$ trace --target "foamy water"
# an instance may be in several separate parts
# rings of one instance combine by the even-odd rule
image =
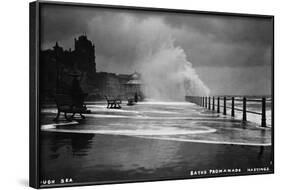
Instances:
[[[210,143],[217,144],[231,144],[257,146],[267,146],[271,145],[271,128],[261,129],[254,123],[243,124],[240,119],[234,119],[230,117],[208,111],[192,103],[180,102],[143,102],[133,106],[125,106],[121,109],[107,109],[105,105],[98,105],[92,104],[88,106],[92,113],[90,114],[85,114],[86,120],[82,122],[77,121],[58,123],[50,123],[41,126],[41,130],[50,132],[73,133],[116,135],[132,136],[140,138],[144,138],[187,142]],[[50,117],[56,113],[55,108],[42,109],[42,113]]]

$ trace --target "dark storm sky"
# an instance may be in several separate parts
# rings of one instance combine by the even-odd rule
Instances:
[[[271,47],[272,41],[272,23],[270,19],[222,16],[216,16],[193,14],[155,13],[151,12],[119,10],[96,8],[45,5],[42,9],[42,45],[42,49],[52,48],[56,41],[66,49],[74,47],[74,38],[86,32],[89,39],[95,43],[96,47],[96,54],[97,70],[118,73],[130,73],[135,71],[139,54],[137,46],[141,43],[148,40],[152,41],[160,36],[174,39],[175,46],[182,48],[203,82],[210,88],[212,94],[244,94],[248,95],[255,94],[270,94],[271,86],[271,69],[272,51]]]

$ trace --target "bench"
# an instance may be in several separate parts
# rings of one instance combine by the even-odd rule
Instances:
[[[66,120],[71,121],[74,117],[76,113],[80,114],[81,118],[85,120],[85,116],[81,115],[84,113],[90,113],[90,110],[87,110],[86,104],[85,106],[84,103],[81,105],[75,105],[75,103],[70,95],[64,94],[56,94],[54,97],[56,103],[57,109],[58,110],[56,118],[54,118],[54,121],[58,121],[60,116],[61,111],[63,113]],[[73,114],[69,117],[66,115],[69,113]]]
[[[126,99],[128,100],[128,101],[127,105],[130,106],[135,105],[135,101],[134,98],[130,97]]]
[[[107,102],[107,108],[118,109],[122,108],[121,107],[122,101],[120,98],[117,98],[105,96],[105,98]]]

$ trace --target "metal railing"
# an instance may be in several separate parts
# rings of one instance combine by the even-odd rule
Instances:
[[[242,112],[242,121],[247,121],[247,113],[255,114],[257,115],[261,115],[261,125],[262,127],[266,127],[266,104],[267,100],[266,97],[249,97],[243,96],[245,97],[225,96],[186,96],[186,101],[192,102],[209,110],[216,111],[217,113],[221,113],[221,108],[223,109],[222,112],[223,115],[227,115],[227,109],[231,109],[231,116],[234,117],[235,115],[235,111],[239,111]],[[247,102],[260,102],[261,104],[261,112],[251,111],[253,110],[247,110]],[[240,108],[235,107],[235,102],[242,102],[242,109]],[[231,105],[229,106],[227,105],[227,101],[231,101]],[[223,102],[223,104],[220,103]]]

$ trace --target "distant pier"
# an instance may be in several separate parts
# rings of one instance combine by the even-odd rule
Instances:
[[[262,116],[261,117],[261,127],[267,127],[266,118],[266,109],[267,101],[271,101],[271,98],[264,96],[212,96],[186,96],[185,99],[186,101],[194,103],[209,110],[211,110],[218,113],[221,113],[221,109],[222,109],[222,113],[223,115],[227,115],[227,109],[231,110],[230,114],[233,118],[235,115],[236,111],[241,112],[242,112],[242,121],[245,122],[247,121],[247,113],[249,113]],[[260,112],[247,109],[247,102],[254,102],[258,104],[260,104],[260,108],[261,108]],[[237,103],[242,103],[242,108],[235,105]]]

